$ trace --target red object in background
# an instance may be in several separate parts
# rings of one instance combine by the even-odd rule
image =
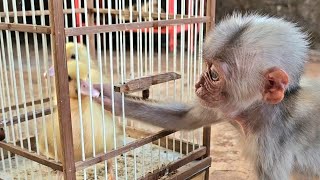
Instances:
[[[80,25],[80,19],[81,13],[76,13],[75,17],[76,15],[76,27],[79,27]],[[74,5],[75,3],[75,9],[79,9],[79,1],[81,0],[75,0]],[[79,44],[80,42],[80,36],[77,36],[77,40]]]
[[[173,51],[175,47],[174,42],[174,36],[175,30],[174,26],[170,26],[168,27],[169,39],[169,49],[171,52]],[[188,26],[188,24],[187,23],[184,27],[184,29],[182,25],[176,25],[176,32],[177,34],[182,32],[183,31],[187,31],[193,29],[193,25]],[[174,1],[176,0],[169,0],[169,14],[174,14]],[[166,27],[161,27],[161,31],[159,33],[158,28],[159,27],[154,27],[153,30],[154,33],[168,34],[165,32],[167,32]],[[81,18],[80,19],[81,13],[76,13],[76,27],[80,27],[80,24],[84,25],[82,24],[84,23],[80,22]],[[194,34],[192,32],[190,35],[190,48],[192,52],[193,50],[193,38]],[[77,9],[81,8],[79,6],[79,1],[81,0],[74,0],[75,2],[75,8]],[[141,29],[141,31],[144,33],[148,33],[150,30],[150,28]],[[186,6],[188,8],[189,8],[188,4],[192,3],[194,2],[189,0]],[[102,1],[103,0],[99,0],[100,6],[101,8]],[[80,42],[80,36],[77,37],[78,42]],[[199,26],[197,26],[197,32],[199,32]],[[133,30],[133,32],[138,32],[138,30]],[[190,5],[190,7],[195,7],[194,6],[194,5]],[[188,9],[188,12],[192,12],[190,11],[192,10]]]

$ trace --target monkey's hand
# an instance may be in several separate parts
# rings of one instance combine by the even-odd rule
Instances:
[[[105,110],[112,112],[114,107],[114,109],[115,115],[118,116],[122,114],[122,102],[121,104],[122,98],[120,93],[113,93],[112,94],[113,88],[110,84],[93,84],[93,88],[94,88],[101,93],[100,94],[99,97],[94,98],[95,101],[104,105]],[[112,95],[113,94],[113,98]]]

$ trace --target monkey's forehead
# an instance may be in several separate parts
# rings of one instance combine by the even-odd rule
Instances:
[[[261,55],[271,55],[276,53],[283,55],[283,59],[287,58],[287,55],[295,55],[304,56],[308,46],[307,37],[295,24],[286,21],[282,19],[254,14],[240,15],[242,14],[234,14],[228,17],[223,20],[210,32],[208,34],[205,41],[203,49],[203,59],[208,60],[219,57],[230,58],[234,61],[233,57],[238,57],[237,59],[242,59],[237,55],[241,54],[241,57],[254,54],[256,50]],[[282,53],[278,53],[281,49]]]

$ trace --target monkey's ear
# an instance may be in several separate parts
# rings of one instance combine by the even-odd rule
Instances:
[[[288,84],[289,80],[287,73],[281,69],[277,68],[270,68],[265,74],[266,80],[265,78],[265,83],[263,93],[263,98],[267,103],[274,104],[280,103],[283,100],[285,91]]]

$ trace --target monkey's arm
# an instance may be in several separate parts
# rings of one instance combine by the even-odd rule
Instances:
[[[187,130],[199,128],[205,126],[222,121],[223,117],[216,111],[211,109],[205,108],[199,104],[195,103],[188,105],[180,103],[154,103],[148,102],[141,100],[135,100],[128,98],[124,98],[124,108],[122,108],[122,98],[120,93],[114,93],[114,106],[112,107],[111,87],[108,85],[104,85],[103,90],[103,100],[104,106],[107,111],[112,111],[113,107],[116,116],[120,116],[124,109],[126,117],[130,118],[153,125],[166,129],[171,130]],[[93,85],[95,89],[101,92],[100,87],[102,85]],[[101,97],[94,99],[101,104]]]
[[[133,100],[125,98],[124,108],[126,116],[140,121],[160,127],[167,129],[174,130],[187,130],[199,128],[203,126],[209,125],[213,123],[221,121],[221,117],[219,117],[217,112],[203,107],[195,103],[191,105],[188,105],[180,103],[176,103],[158,104],[140,101]]]

